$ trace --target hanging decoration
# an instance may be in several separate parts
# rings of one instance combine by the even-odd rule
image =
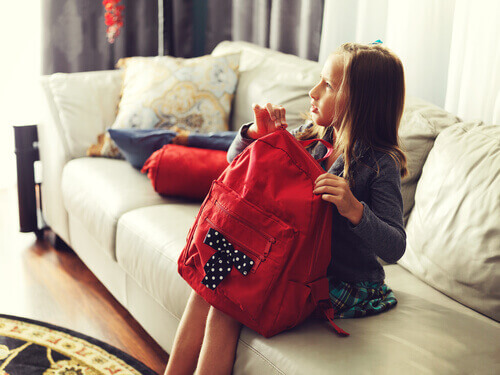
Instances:
[[[107,27],[106,33],[107,37],[109,43],[113,43],[120,34],[120,30],[123,25],[122,11],[124,10],[124,6],[119,4],[121,0],[103,0],[103,4],[105,9],[105,23]]]

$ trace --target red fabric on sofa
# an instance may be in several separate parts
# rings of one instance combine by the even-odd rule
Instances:
[[[154,152],[146,161],[141,169],[141,173],[146,173],[151,182],[156,192],[163,195],[202,199],[207,195],[213,180],[217,179],[228,165],[226,151],[198,148],[172,144],[167,144],[160,149]]]

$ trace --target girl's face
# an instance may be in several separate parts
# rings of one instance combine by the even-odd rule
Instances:
[[[344,61],[342,55],[332,53],[327,60],[322,70],[319,83],[310,90],[309,95],[312,98],[310,111],[313,120],[317,125],[326,127],[332,125],[337,128],[341,125],[337,123],[343,110],[345,109],[346,99],[344,92],[339,90],[341,86],[343,78]]]

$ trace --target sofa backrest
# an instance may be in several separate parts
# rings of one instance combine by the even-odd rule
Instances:
[[[223,41],[211,53],[217,56],[236,52],[240,52],[240,74],[235,96],[232,105],[230,126],[232,130],[237,130],[244,123],[253,120],[252,103],[264,104],[268,102],[283,105],[287,111],[287,118],[290,130],[306,121],[302,115],[308,112],[310,105],[309,91],[318,82],[321,66],[316,62],[275,51],[246,42]],[[120,96],[122,74],[121,70],[73,73],[58,73],[41,78],[48,99],[53,103],[53,124],[57,130],[71,158],[86,156],[87,147],[96,141],[97,136],[113,123]],[[410,175],[402,180],[402,189],[405,226],[413,205],[416,186],[424,163],[437,135],[445,128],[460,121],[460,119],[435,105],[418,98],[407,96],[404,113],[399,131],[402,147],[406,151]]]
[[[269,49],[246,42],[238,41],[223,41],[217,45],[211,54],[217,56],[241,51],[240,62],[240,74],[232,109],[230,125],[232,130],[238,130],[242,124],[253,120],[252,103],[262,104],[269,102],[285,106],[287,120],[290,129],[303,124],[305,119],[300,115],[308,113],[310,106],[309,90],[319,81],[319,76],[322,68],[319,63]]]
[[[438,135],[425,163],[416,190],[415,205],[407,223],[407,250],[398,263],[427,283],[452,298],[500,322],[500,139],[500,125],[485,125],[479,122],[459,123],[444,130]]]
[[[407,96],[405,100],[405,106],[398,133],[401,146],[407,157],[407,166],[410,174],[401,180],[401,184],[404,209],[403,213],[404,225],[406,226],[410,213],[414,205],[414,196],[418,181],[420,177],[423,166],[438,134],[445,129],[459,122],[461,120],[456,116],[433,104],[417,97]]]

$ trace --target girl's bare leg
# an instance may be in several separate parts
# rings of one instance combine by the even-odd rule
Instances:
[[[204,299],[193,290],[189,298],[187,305],[180,322],[176,335],[173,346],[164,375],[193,375],[197,363],[203,340],[207,318],[211,305],[207,303]]]
[[[198,365],[196,369],[196,375],[209,375],[213,374],[220,375],[230,375],[233,368],[238,341],[242,324],[238,321],[211,306],[207,319],[203,344],[198,361]]]

